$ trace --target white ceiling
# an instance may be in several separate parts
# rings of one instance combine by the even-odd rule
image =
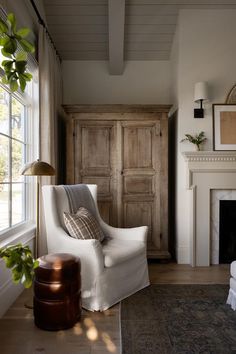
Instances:
[[[179,9],[209,9],[236,8],[236,0],[126,0],[125,5],[124,50],[124,60],[165,60],[169,59],[173,38],[175,31],[178,17]],[[62,59],[67,60],[109,60],[109,35],[108,2],[112,0],[44,0],[48,28]]]

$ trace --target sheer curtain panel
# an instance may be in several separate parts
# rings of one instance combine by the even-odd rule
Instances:
[[[58,119],[63,115],[62,104],[62,90],[61,67],[61,63],[49,38],[44,27],[39,24],[39,42],[38,46],[39,64],[39,92],[40,112],[39,135],[39,156],[40,160],[47,162],[55,168],[56,172],[56,176],[50,177],[41,177],[41,185],[50,184],[57,184],[58,168],[57,170],[58,162],[58,139],[57,135]],[[39,240],[39,255],[47,254],[46,239],[46,232],[44,222],[44,213],[42,209],[42,203],[41,201]]]

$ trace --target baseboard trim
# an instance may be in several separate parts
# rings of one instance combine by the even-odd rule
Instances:
[[[21,284],[16,284],[12,283],[11,279],[10,279],[1,287],[0,292],[0,318],[1,318],[22,292],[24,288],[23,287]]]

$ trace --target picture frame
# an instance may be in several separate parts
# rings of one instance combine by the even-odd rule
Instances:
[[[236,83],[230,90],[228,94],[227,95],[225,103],[228,104],[236,104]]]
[[[236,151],[236,104],[226,104],[212,104],[213,118],[213,150],[218,151]]]

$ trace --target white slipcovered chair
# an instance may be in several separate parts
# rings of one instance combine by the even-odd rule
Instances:
[[[63,186],[43,186],[43,196],[47,237],[48,253],[70,253],[76,256],[80,257],[81,263],[82,289],[82,306],[88,310],[97,311],[103,311],[128,296],[149,285],[149,280],[146,254],[147,226],[143,226],[135,228],[115,228],[108,225],[101,219],[97,206],[97,185],[87,185],[95,202],[99,223],[106,237],[105,241],[101,242],[95,239],[83,240],[75,239],[69,236],[66,230],[63,218],[63,212],[70,212],[70,208],[67,194]]]

